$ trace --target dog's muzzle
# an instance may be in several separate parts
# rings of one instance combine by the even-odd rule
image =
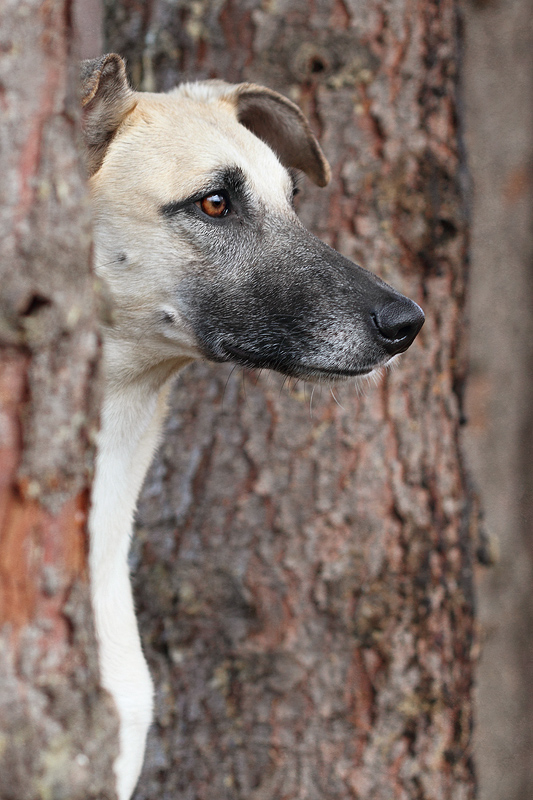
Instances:
[[[417,304],[393,289],[376,276],[345,258],[303,229],[279,232],[269,249],[267,240],[263,239],[261,251],[252,247],[242,254],[242,279],[235,280],[235,270],[228,279],[221,267],[211,280],[195,276],[181,286],[181,296],[185,303],[187,316],[205,357],[214,361],[232,361],[247,367],[271,369],[296,378],[333,380],[368,374],[409,348],[424,323],[424,313]]]

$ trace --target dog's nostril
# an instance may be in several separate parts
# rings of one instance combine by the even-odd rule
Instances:
[[[402,298],[391,301],[375,310],[371,315],[373,323],[380,335],[383,345],[389,354],[393,355],[404,351],[411,345],[422,326],[425,319],[423,311],[418,305],[407,298]]]
[[[412,333],[414,325],[408,324],[401,327],[397,332],[394,338],[397,339],[404,339],[409,337]]]

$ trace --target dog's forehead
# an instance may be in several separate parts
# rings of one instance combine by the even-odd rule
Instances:
[[[139,176],[148,191],[156,193],[161,204],[190,197],[208,184],[210,177],[231,167],[240,168],[253,194],[272,207],[286,206],[292,179],[271,148],[238,122],[235,111],[231,104],[223,99],[207,101],[182,94],[178,91],[166,95],[142,93],[121,143],[117,141],[118,149],[131,157],[139,170]]]

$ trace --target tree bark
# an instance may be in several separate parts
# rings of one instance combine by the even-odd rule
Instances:
[[[469,381],[467,411],[472,424],[466,428],[467,453],[484,498],[487,527],[496,543],[497,563],[478,577],[478,614],[482,652],[477,674],[476,747],[480,800],[525,800],[533,796],[533,599],[532,595],[533,571],[533,274],[533,58],[533,0],[493,0],[489,3],[470,2],[465,5],[465,96],[467,140],[474,190],[472,237],[472,265],[469,316],[471,320],[471,377]]]
[[[114,798],[111,769],[117,734],[113,710],[98,686],[98,672],[86,572],[86,521],[98,406],[97,375],[98,346],[93,283],[89,268],[90,226],[82,166],[77,151],[77,64],[71,50],[70,2],[25,0],[0,5],[0,286],[0,562],[0,799],[5,800],[34,800],[38,798]]]
[[[467,485],[458,441],[462,415],[465,330],[463,312],[466,272],[465,168],[458,118],[458,76],[461,26],[454,0],[422,0],[415,4],[383,0],[262,3],[256,0],[211,3],[119,0],[108,4],[107,45],[127,57],[134,82],[143,89],[167,90],[179,81],[216,77],[264,83],[297,101],[310,119],[332,165],[333,181],[325,191],[305,186],[299,210],[303,222],[342,253],[374,271],[424,307],[428,321],[399,367],[360,394],[350,383],[331,392],[288,382],[272,374],[255,375],[199,363],[179,378],[161,452],[145,488],[134,552],[136,593],[144,642],[157,689],[157,716],[137,800],[159,797],[205,800],[347,799],[464,800],[475,796],[471,743],[474,642],[472,573],[477,507]]]

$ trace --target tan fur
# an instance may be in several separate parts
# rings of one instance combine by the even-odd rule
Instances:
[[[135,93],[135,108],[128,112],[110,144],[103,164],[90,181],[96,232],[96,267],[109,286],[114,302],[115,325],[108,333],[112,341],[120,339],[120,355],[111,358],[110,379],[115,380],[123,374],[154,368],[158,362],[199,358],[201,354],[186,321],[180,319],[179,309],[173,308],[178,322],[168,343],[156,337],[155,347],[150,346],[154,337],[154,315],[160,308],[168,307],[185,254],[179,250],[181,245],[157,213],[160,206],[198,191],[213,172],[229,164],[243,167],[260,201],[272,211],[293,215],[289,200],[291,187],[286,171],[272,150],[237,121],[235,107],[227,85],[217,82],[213,84],[187,84],[167,94]],[[128,252],[129,267],[126,275],[115,265],[116,253],[122,248]],[[124,360],[128,341],[134,349],[133,358]]]

